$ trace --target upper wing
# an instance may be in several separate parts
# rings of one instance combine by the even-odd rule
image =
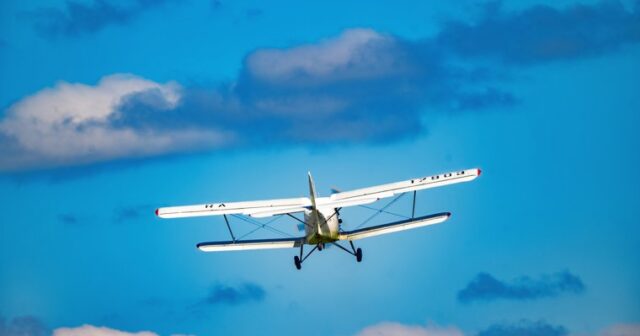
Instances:
[[[345,207],[372,203],[382,198],[391,197],[397,194],[442,186],[457,183],[471,181],[480,175],[481,169],[469,169],[465,170],[430,176],[348,191],[334,194],[329,197],[318,197],[316,201],[318,207]],[[311,200],[305,196],[300,198],[278,199],[257,201],[222,203],[215,203],[185,206],[181,206],[160,208],[156,210],[156,215],[162,218],[175,218],[235,214],[239,214],[257,217],[265,217],[282,214],[300,212],[311,207]]]
[[[232,214],[253,215],[256,217],[262,217],[271,216],[276,214],[289,213],[303,211],[306,207],[310,206],[309,198],[303,197],[301,198],[279,199],[257,201],[222,203],[215,203],[185,206],[167,207],[156,209],[156,215],[162,218],[175,218]]]
[[[349,191],[336,193],[330,196],[322,205],[330,206],[343,203],[350,205],[348,202],[359,203],[359,201],[366,202],[370,199],[370,202],[376,201],[382,198],[391,197],[397,194],[437,187],[458,183],[470,181],[478,177],[482,173],[479,168],[470,169],[418,178],[399,182],[386,184]]]
[[[376,226],[368,227],[362,229],[351,231],[342,232],[339,237],[340,240],[355,240],[379,235],[406,230],[429,225],[437,224],[445,221],[450,217],[451,213],[445,212],[447,213],[440,213],[391,223]]]
[[[304,243],[304,238],[288,238],[286,239],[271,239],[255,240],[233,241],[205,242],[197,244],[197,248],[205,252],[230,251],[245,250],[264,249],[287,248],[298,247]]]

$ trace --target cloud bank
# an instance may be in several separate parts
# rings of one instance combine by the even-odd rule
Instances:
[[[435,50],[425,44],[414,43],[367,29],[351,29],[337,37],[313,44],[281,49],[259,49],[248,55],[236,81],[213,87],[183,87],[174,82],[158,83],[132,75],[118,74],[105,77],[95,85],[62,82],[27,97],[10,106],[0,124],[0,170],[8,171],[78,165],[127,158],[135,158],[189,151],[206,151],[215,148],[231,148],[240,146],[291,145],[323,145],[341,143],[371,143],[396,140],[417,135],[422,131],[422,108],[427,104],[461,110],[514,104],[515,100],[509,94],[490,89],[461,91],[462,83],[469,81],[466,71],[448,66]]]
[[[81,325],[83,326],[69,328],[65,327],[59,328],[54,330],[52,335],[55,336],[158,336],[158,334],[150,331],[130,332],[123,331],[102,326],[103,327],[98,327],[87,324]],[[173,334],[170,336],[187,336],[189,335],[183,334]]]
[[[521,277],[511,282],[500,281],[488,273],[480,273],[463,289],[458,292],[457,296],[458,302],[467,303],[478,301],[488,302],[499,299],[522,300],[531,300],[549,297],[556,297],[565,294],[579,294],[585,291],[585,287],[581,279],[567,271],[543,276],[537,279],[533,279],[528,277]]]
[[[296,145],[327,145],[339,143],[373,143],[390,141],[415,136],[423,131],[422,114],[424,106],[449,106],[453,109],[467,109],[509,105],[515,104],[515,98],[496,89],[463,91],[464,83],[469,82],[467,71],[447,65],[439,53],[426,43],[416,43],[368,29],[349,29],[337,37],[310,44],[281,49],[258,49],[247,56],[236,81],[213,88],[192,87],[185,91],[181,104],[174,110],[160,114],[152,109],[141,107],[134,98],[120,112],[117,124],[138,127],[218,127],[233,134],[233,146]]]
[[[158,334],[149,331],[133,332],[127,332],[109,328],[107,327],[98,327],[86,324],[79,327],[69,328],[59,328],[53,331],[53,336],[158,336]]]
[[[504,12],[499,1],[485,3],[483,14],[475,23],[470,23],[455,21],[449,22],[437,36],[437,41],[457,55],[469,58],[483,57],[496,58],[505,63],[517,65],[527,65],[559,60],[566,60],[597,55],[617,49],[624,45],[640,42],[640,1],[636,1],[633,10],[629,11],[618,1],[604,1],[591,5],[576,4],[562,9],[558,9],[545,5],[537,5],[522,11],[512,12]]]
[[[600,335],[603,336],[640,336],[640,324],[636,323],[637,324],[616,324],[609,327],[603,331]]]
[[[67,0],[63,9],[50,7],[48,8],[42,8],[26,13],[26,17],[32,20],[37,33],[44,37],[70,37],[97,32],[110,25],[121,25],[129,23],[135,20],[143,13],[148,10],[153,9],[169,1],[166,0],[140,0],[128,2],[126,6],[114,1],[108,0],[77,1],[73,0]]]
[[[486,328],[472,335],[483,336],[565,336],[570,334],[567,328],[561,325],[553,325],[543,320],[533,321],[524,319],[517,322],[511,323],[499,323],[493,324]],[[454,326],[446,327],[440,327],[432,325],[425,326],[413,325],[407,325],[394,322],[383,322],[381,323],[367,327],[358,332],[356,336],[464,336],[465,334],[458,328]],[[583,334],[578,335],[609,336],[640,336],[640,324],[614,324],[600,332]]]
[[[357,336],[432,336],[463,336],[463,333],[458,328],[452,327],[424,326],[413,326],[392,322],[384,322],[366,328],[359,332]]]
[[[80,165],[185,152],[202,152],[217,149],[270,146],[320,146],[355,143],[384,143],[414,137],[424,133],[428,119],[438,112],[480,111],[512,106],[520,102],[514,95],[495,86],[500,80],[494,66],[486,68],[486,59],[522,66],[603,54],[640,41],[639,4],[631,11],[616,2],[605,1],[591,5],[577,5],[561,9],[541,5],[515,12],[506,12],[495,2],[485,5],[483,14],[475,22],[451,21],[432,37],[410,41],[394,35],[361,28],[346,30],[340,35],[311,43],[281,48],[261,48],[247,54],[235,80],[214,85],[193,85],[186,87],[174,82],[159,83],[133,75],[117,74],[106,76],[94,85],[62,82],[24,98],[9,107],[0,121],[0,171],[18,171]],[[98,12],[127,21],[139,14],[142,8],[153,8],[164,1],[139,0],[123,15],[107,2],[97,0],[88,4],[68,2],[66,14],[51,15],[59,21],[48,30],[74,33],[103,27],[116,19],[103,19]],[[88,29],[78,17],[100,16]]]
[[[158,334],[150,331],[132,332],[127,332],[105,327],[97,327],[92,325],[86,324],[79,327],[61,327],[51,331],[38,317],[30,316],[19,316],[7,321],[0,315],[0,336],[46,336],[50,335],[57,336],[158,336]]]

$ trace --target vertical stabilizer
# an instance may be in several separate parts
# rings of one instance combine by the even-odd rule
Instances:
[[[315,185],[312,176],[310,172],[308,172],[308,178],[309,186],[310,198],[313,210],[316,210],[316,196]]]

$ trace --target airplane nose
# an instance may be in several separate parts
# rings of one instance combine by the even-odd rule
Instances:
[[[159,209],[156,209],[155,211],[155,215],[158,216]]]
[[[482,172],[482,170],[481,169],[477,169],[477,175],[480,176]]]

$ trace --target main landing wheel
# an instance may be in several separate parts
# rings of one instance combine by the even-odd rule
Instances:
[[[299,270],[301,269],[301,262],[299,257],[297,256],[295,256],[294,259],[294,263],[296,268]]]
[[[322,251],[324,248],[324,243],[320,243],[316,246],[318,247],[318,251]]]
[[[362,260],[362,252],[361,248],[357,248],[356,253],[356,258],[357,262],[361,262]]]

